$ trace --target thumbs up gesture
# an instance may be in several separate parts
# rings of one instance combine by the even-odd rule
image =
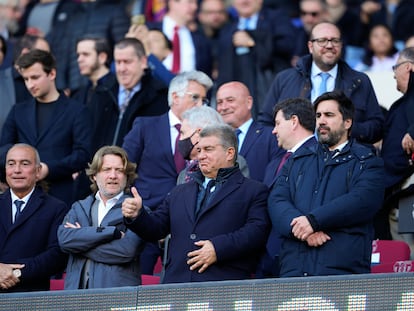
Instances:
[[[132,198],[127,198],[123,201],[122,206],[122,212],[124,217],[134,219],[132,218],[136,218],[139,214],[142,207],[142,199],[137,190],[135,187],[131,187],[131,192],[133,196]]]

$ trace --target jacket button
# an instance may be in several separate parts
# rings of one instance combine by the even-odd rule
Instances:
[[[196,238],[196,234],[191,234],[190,237],[191,240],[195,240]]]

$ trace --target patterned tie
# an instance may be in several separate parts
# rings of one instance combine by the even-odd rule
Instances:
[[[204,193],[200,194],[202,195],[202,198],[199,205],[196,208],[195,215],[197,216],[200,212],[202,210],[206,207],[209,200],[209,198],[212,192],[212,188],[215,187],[216,180],[212,179],[207,183]]]
[[[320,74],[321,78],[321,82],[319,92],[319,96],[327,92],[327,80],[329,79],[330,75],[329,73],[321,72]]]
[[[21,214],[22,213],[21,208],[22,206],[25,202],[21,200],[15,200],[14,203],[16,207],[16,210],[14,222],[16,222],[19,217]]]
[[[278,175],[280,171],[288,159],[292,154],[292,152],[286,152],[282,158],[277,169],[276,174],[277,175]]]
[[[179,30],[179,26],[176,25],[174,28],[173,41],[172,43],[173,47],[173,61],[172,70],[170,70],[174,73],[179,73],[180,69],[180,45]]]
[[[178,142],[180,138],[180,134],[181,124],[176,124],[175,127],[177,129],[178,133],[175,143],[174,160],[174,161],[176,168],[177,173],[180,173],[185,167],[185,160],[180,152],[179,153],[178,146]]]
[[[131,90],[125,89],[124,92],[124,98],[122,104],[121,103],[119,110],[120,108],[120,115],[123,115],[127,108],[129,104],[131,98],[131,94],[132,94]]]

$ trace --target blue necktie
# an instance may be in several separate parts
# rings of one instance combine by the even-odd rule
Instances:
[[[330,75],[329,73],[321,72],[320,75],[322,80],[320,85],[319,92],[319,96],[327,92],[327,80],[329,79]]]

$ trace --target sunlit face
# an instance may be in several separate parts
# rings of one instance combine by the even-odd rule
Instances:
[[[114,197],[123,191],[126,187],[127,177],[125,173],[124,165],[121,157],[117,155],[108,154],[103,156],[102,166],[98,173],[93,177],[98,187],[99,193],[101,198],[105,201]]]
[[[319,103],[316,112],[316,123],[319,142],[327,144],[330,149],[333,150],[339,145],[347,141],[348,137],[348,131],[352,124],[352,120],[348,119],[343,121],[343,117],[339,110],[339,104],[334,100],[327,100]]]
[[[335,46],[329,41],[325,47],[321,47],[317,42],[313,42],[309,41],[308,46],[309,50],[312,55],[313,60],[320,69],[324,71],[328,71],[334,67],[340,59],[342,51],[342,44]],[[331,24],[327,23],[321,23],[314,27],[312,32],[311,39],[327,38],[328,39],[338,38],[339,39],[341,38],[340,33],[337,27]]]
[[[373,28],[370,33],[369,42],[371,50],[374,52],[374,55],[379,56],[386,56],[393,47],[393,43],[392,36],[388,29],[384,26],[378,25]]]
[[[237,12],[240,17],[249,17],[251,16],[260,10],[262,6],[262,0],[233,0],[233,5]]]
[[[77,43],[77,60],[79,68],[81,74],[88,77],[94,75],[92,74],[100,68],[100,62],[95,47],[95,42],[92,40],[84,40]]]
[[[40,102],[47,102],[49,94],[55,89],[56,70],[52,68],[52,70],[49,74],[44,71],[42,64],[36,63],[31,66],[25,69],[20,69],[20,73],[24,79],[26,87],[33,97]]]
[[[279,110],[276,115],[275,118],[275,124],[274,128],[272,132],[277,138],[278,142],[278,146],[286,150],[290,150],[293,146],[291,138],[292,133],[293,129],[293,123],[292,119],[286,120],[282,110]]]
[[[190,22],[194,21],[196,14],[196,13],[198,6],[197,0],[171,0],[169,1],[168,2],[169,10],[169,14],[173,14],[175,18],[181,22],[184,26]]]
[[[194,107],[199,107],[203,105],[203,98],[206,98],[206,88],[202,85],[197,82],[193,81],[189,81],[188,85],[182,96],[177,93],[173,93],[173,102],[171,106],[171,109],[176,116],[181,119],[181,116],[183,112]]]
[[[217,92],[216,96],[217,110],[220,114],[225,122],[234,128],[238,128],[248,120],[251,118],[251,110],[253,102],[252,98],[249,94],[246,88],[241,86],[239,83],[234,83],[233,82],[222,85]]]
[[[11,148],[7,154],[6,159],[6,180],[8,185],[19,198],[22,198],[28,194],[32,190],[36,183],[39,179],[40,175],[40,165],[36,164],[36,157],[35,153],[31,148],[22,146],[17,146]]]
[[[221,143],[220,139],[215,136],[209,136],[207,137],[200,137],[199,143],[196,147],[198,152],[199,167],[204,176],[211,178],[216,178],[219,169],[233,166],[233,160],[235,156],[235,148],[225,148]]]
[[[119,84],[120,84],[127,89],[132,89],[141,79],[144,74],[144,71],[147,67],[147,60],[145,56],[138,57],[133,47],[131,45],[121,49],[119,48],[115,48],[114,53],[114,57],[116,70],[116,74]]]

